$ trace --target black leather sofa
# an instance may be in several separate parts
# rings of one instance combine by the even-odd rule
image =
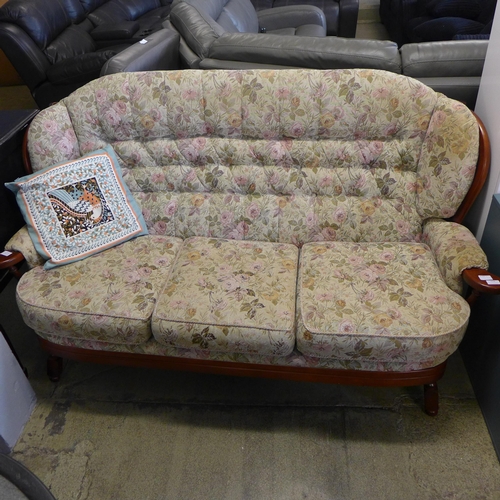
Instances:
[[[0,46],[31,92],[38,107],[43,108],[67,95],[77,88],[98,77],[104,64],[119,52],[162,28],[162,24],[169,14],[171,0],[9,0],[0,10]]]

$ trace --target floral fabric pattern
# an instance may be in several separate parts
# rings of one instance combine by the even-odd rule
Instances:
[[[423,227],[423,236],[422,241],[428,244],[431,248],[442,275],[447,285],[457,293],[462,294],[463,290],[463,284],[462,273],[465,269],[474,268],[488,269],[488,261],[486,256],[473,234],[464,226],[439,219],[431,219],[426,221]]]
[[[303,246],[300,266],[297,331],[297,348],[305,354],[318,357],[332,357],[346,360],[362,358],[374,361],[426,362],[430,367],[441,363],[457,348],[467,326],[470,310],[466,301],[447,287],[442,278],[429,248],[423,244],[399,243],[334,243],[311,243]]]
[[[156,236],[142,236],[75,263],[49,270],[37,267],[23,275],[17,287],[17,300],[26,324],[36,331],[73,339],[101,340],[109,342],[138,344],[147,341],[151,335],[150,319],[159,292],[165,283],[168,271],[182,242],[178,239]]]
[[[152,320],[153,335],[159,343],[178,347],[208,349],[220,352],[235,352],[283,355],[289,354],[295,345],[294,326],[298,249],[293,245],[258,242],[247,242],[196,237],[185,241],[169,278],[159,298]]]

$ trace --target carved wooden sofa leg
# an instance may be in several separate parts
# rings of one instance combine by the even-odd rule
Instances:
[[[430,416],[437,416],[439,408],[439,396],[437,383],[424,384],[424,411]]]
[[[47,361],[47,372],[49,379],[53,382],[58,382],[61,378],[63,367],[63,360],[60,356],[50,355]]]

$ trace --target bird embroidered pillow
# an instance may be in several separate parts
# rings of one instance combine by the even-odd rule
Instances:
[[[5,185],[16,194],[17,201],[28,227],[29,234],[39,254],[47,260],[43,268],[48,269],[84,258],[140,235],[147,234],[147,228],[140,209],[122,178],[120,166],[112,148],[109,146],[76,160],[52,166]]]

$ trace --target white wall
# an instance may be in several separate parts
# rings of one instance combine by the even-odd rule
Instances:
[[[492,147],[492,164],[487,184],[464,223],[476,234],[477,240],[481,240],[486,220],[491,203],[493,194],[500,192],[500,18],[500,8],[497,8],[493,24],[476,106],[475,111],[485,124],[489,135]]]
[[[25,375],[22,370],[2,334],[0,334],[0,453],[9,453],[16,443],[35,406],[36,400],[35,394]]]

